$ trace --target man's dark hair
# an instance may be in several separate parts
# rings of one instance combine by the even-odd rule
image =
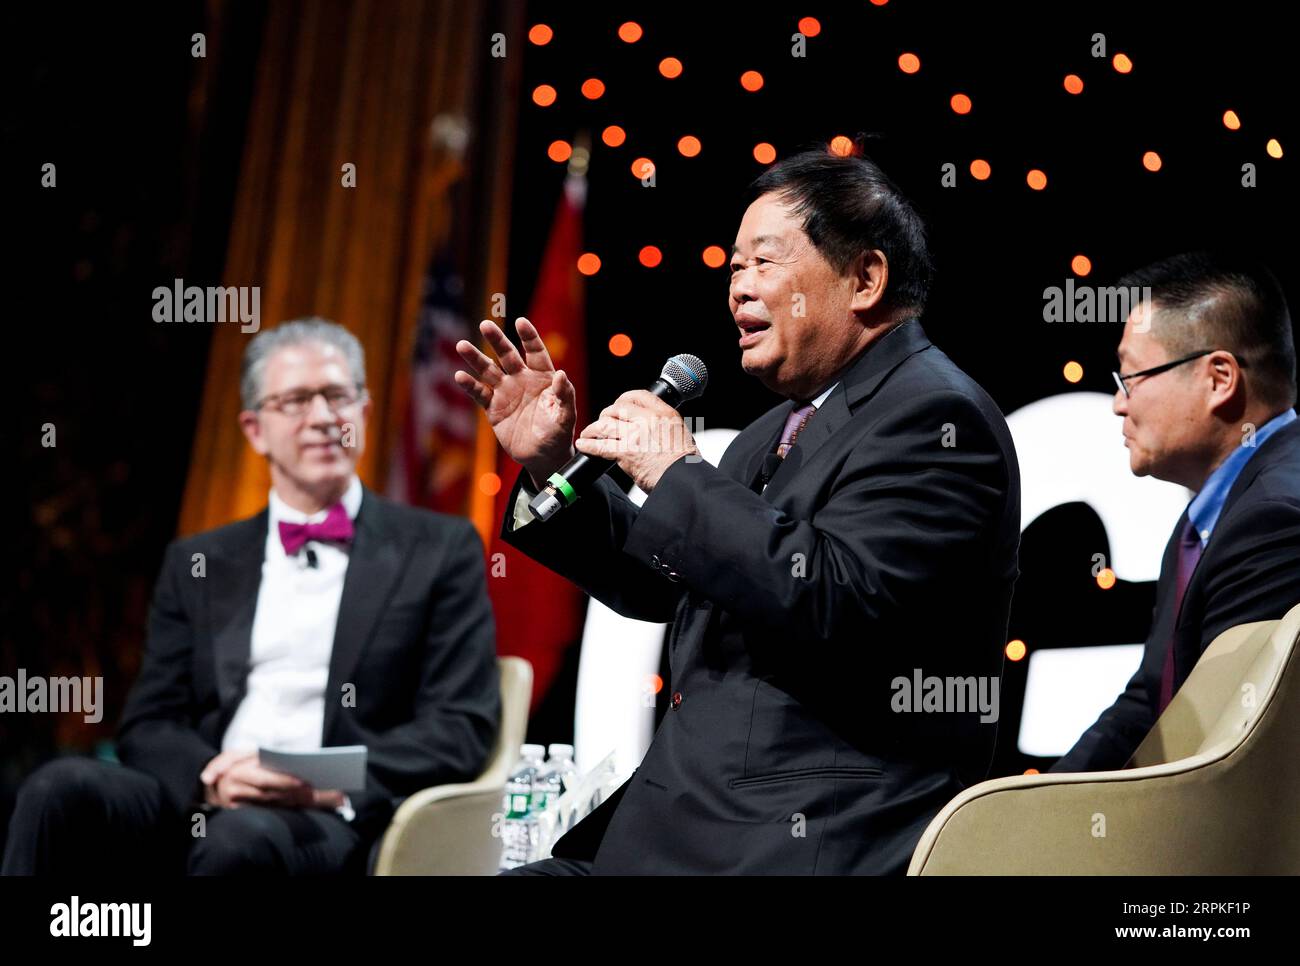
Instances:
[[[1211,348],[1231,351],[1246,370],[1246,377],[1266,403],[1289,408],[1297,402],[1296,359],[1291,319],[1281,286],[1265,265],[1250,256],[1200,251],[1172,256],[1126,275],[1117,285],[1126,288],[1149,288],[1153,306],[1152,333],[1174,358]]]
[[[882,302],[889,307],[922,310],[927,300],[933,269],[922,220],[904,195],[876,164],[862,156],[837,156],[824,149],[803,152],[780,161],[757,178],[749,187],[749,201],[773,191],[791,205],[795,214],[803,219],[802,228],[816,248],[839,273],[844,274],[858,255],[876,248],[883,252],[888,263],[889,278]]]

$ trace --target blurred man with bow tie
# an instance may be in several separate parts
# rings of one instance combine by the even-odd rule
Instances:
[[[2,870],[7,874],[113,871],[306,874],[362,871],[398,800],[426,786],[472,780],[485,764],[498,728],[499,706],[494,635],[481,543],[471,524],[461,519],[394,504],[365,489],[355,474],[370,410],[362,347],[348,330],[320,319],[301,319],[258,334],[246,349],[241,378],[241,428],[254,450],[268,460],[272,484],[267,508],[252,518],[172,543],[167,549],[152,603],[144,661],[120,723],[118,752],[125,768],[83,758],[60,759],[41,768],[23,785],[11,824]],[[368,756],[365,790],[319,789],[258,763],[258,748],[303,751],[346,745],[366,745]]]

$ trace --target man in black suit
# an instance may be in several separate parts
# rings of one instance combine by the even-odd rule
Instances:
[[[355,473],[370,407],[361,344],[340,325],[307,318],[262,332],[250,343],[243,360],[241,425],[254,450],[268,458],[272,483],[268,508],[250,519],[174,542],[167,549],[151,607],[145,658],[120,722],[118,751],[123,767],[83,758],[58,759],[31,775],[19,793],[4,860],[5,874],[117,872],[218,874],[364,872],[368,853],[389,820],[396,800],[429,785],[472,780],[485,764],[499,724],[499,699],[493,624],[480,539],[468,521],[388,502],[362,486]],[[359,791],[324,790],[258,764],[258,747],[303,750],[362,744],[369,750],[365,788]]]
[[[1296,422],[1296,360],[1290,315],[1279,283],[1265,267],[1249,259],[1201,252],[1174,256],[1125,277],[1117,285],[1145,293],[1127,317],[1120,345],[1114,412],[1121,417],[1132,473],[1178,483],[1197,493],[1172,533],[1163,558],[1152,625],[1141,664],[1124,691],[1051,770],[1065,772],[1119,769],[1126,764],[1207,647],[1222,632],[1240,624],[1280,618],[1300,600],[1300,426]]]
[[[524,873],[901,873],[927,823],[964,784],[985,777],[996,731],[996,700],[1019,538],[1019,479],[1011,439],[997,406],[927,338],[916,318],[926,299],[931,266],[920,219],[895,186],[868,160],[810,152],[779,163],[754,183],[731,260],[730,304],[745,370],[786,399],[740,433],[716,468],[702,461],[681,416],[646,391],[627,392],[581,433],[576,449],[614,460],[649,496],[640,510],[607,478],[547,522],[529,519],[528,498],[573,453],[574,393],[529,321],[518,320],[523,357],[492,322],[481,325],[500,363],[463,341],[457,347],[469,369],[454,378],[485,409],[503,447],[523,465],[502,530],[505,538],[625,616],[674,623],[669,645],[671,704],[637,773],[556,844],[553,859],[523,867]],[[950,685],[939,697],[910,690],[921,676]],[[975,692],[995,698],[981,714]]]

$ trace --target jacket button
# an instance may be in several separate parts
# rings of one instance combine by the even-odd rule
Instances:
[[[672,696],[671,701],[671,707],[676,710],[682,702],[682,695],[680,691],[675,691]]]

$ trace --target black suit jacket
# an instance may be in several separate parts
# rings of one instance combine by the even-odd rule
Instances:
[[[366,489],[357,516],[330,660],[322,746],[362,744],[368,747],[367,790],[349,795],[357,815],[354,824],[367,837],[381,833],[397,800],[429,785],[472,780],[484,767],[498,728],[500,699],[492,612],[487,594],[482,544],[469,521],[389,502]],[[267,537],[268,513],[264,510],[252,518],[174,542],[167,548],[151,607],[145,657],[119,726],[119,755],[123,763],[158,777],[176,808],[186,810],[202,798],[199,772],[220,749],[221,739],[245,693],[252,630]],[[355,706],[344,704],[344,684],[354,684]],[[202,554],[207,574],[195,577],[195,554]]]
[[[673,623],[669,644],[673,699],[638,770],[610,799],[558,841],[553,854],[592,859],[597,873],[902,873],[926,824],[957,791],[987,773],[997,724],[979,724],[978,713],[895,712],[893,678],[938,675],[999,677],[1019,541],[1019,477],[1011,440],[996,404],[927,339],[918,321],[898,326],[855,361],[807,425],[761,495],[754,484],[794,404],[786,400],[746,428],[730,445],[718,467],[682,459],[671,465],[639,511],[608,478],[552,520],[513,529],[509,510],[502,536],[625,616]],[[522,472],[509,507],[528,477]]]
[[[1206,648],[1223,632],[1240,624],[1280,618],[1300,600],[1300,424],[1297,420],[1273,434],[1246,463],[1230,489],[1223,508],[1189,582],[1181,608],[1175,613],[1177,550],[1181,518],[1164,552],[1150,634],[1140,667],[1116,701],[1050,770],[1056,773],[1122,769],[1155,723],[1165,657],[1171,633],[1175,643],[1174,689],[1181,686]]]

